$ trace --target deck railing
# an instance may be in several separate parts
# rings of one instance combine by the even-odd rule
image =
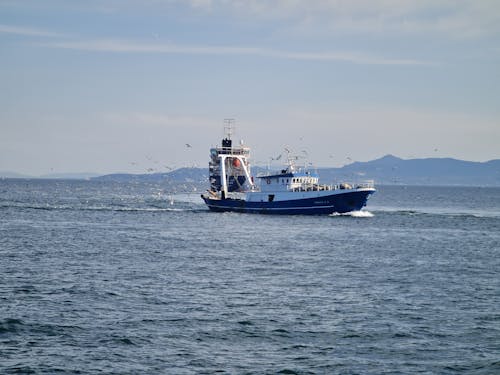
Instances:
[[[245,155],[249,155],[250,151],[250,149],[246,147],[217,147],[216,149],[219,154],[224,154]]]
[[[339,190],[362,189],[370,188],[370,189],[374,188],[374,180],[369,180],[354,184],[342,183],[333,185],[315,184],[303,184],[299,186],[291,187],[287,190],[294,192],[311,191],[324,191]]]

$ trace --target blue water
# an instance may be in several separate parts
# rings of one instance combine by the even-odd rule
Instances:
[[[81,181],[0,180],[0,373],[125,374],[383,374],[500,374],[500,188],[419,187],[381,187],[370,200],[364,213],[338,216],[269,216],[208,212],[197,194],[171,194],[160,185]]]

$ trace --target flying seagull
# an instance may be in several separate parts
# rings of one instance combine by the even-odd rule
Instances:
[[[270,157],[270,160],[277,161],[281,159],[282,155],[281,153],[279,156],[275,157]]]

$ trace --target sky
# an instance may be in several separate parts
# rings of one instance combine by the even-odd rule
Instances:
[[[285,0],[97,0],[77,1],[55,0],[0,0],[0,170],[35,175],[71,172],[114,173],[168,172],[171,168],[208,165],[209,148],[219,143],[224,134],[224,118],[235,118],[235,139],[251,147],[253,164],[264,165],[283,152],[285,147],[306,156],[317,167],[340,166],[356,161],[368,161],[390,154],[403,158],[451,157],[464,160],[483,161],[500,158],[500,0]]]

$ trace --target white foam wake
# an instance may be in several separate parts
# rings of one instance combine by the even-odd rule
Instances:
[[[374,216],[371,212],[367,211],[363,211],[359,210],[361,211],[353,211],[346,214],[353,217],[365,218],[363,217],[372,217]]]
[[[375,217],[373,216],[375,215],[368,211],[363,211],[359,210],[361,211],[353,211],[345,213],[339,214],[340,213],[335,213],[329,216],[347,216],[359,218],[368,218]]]

